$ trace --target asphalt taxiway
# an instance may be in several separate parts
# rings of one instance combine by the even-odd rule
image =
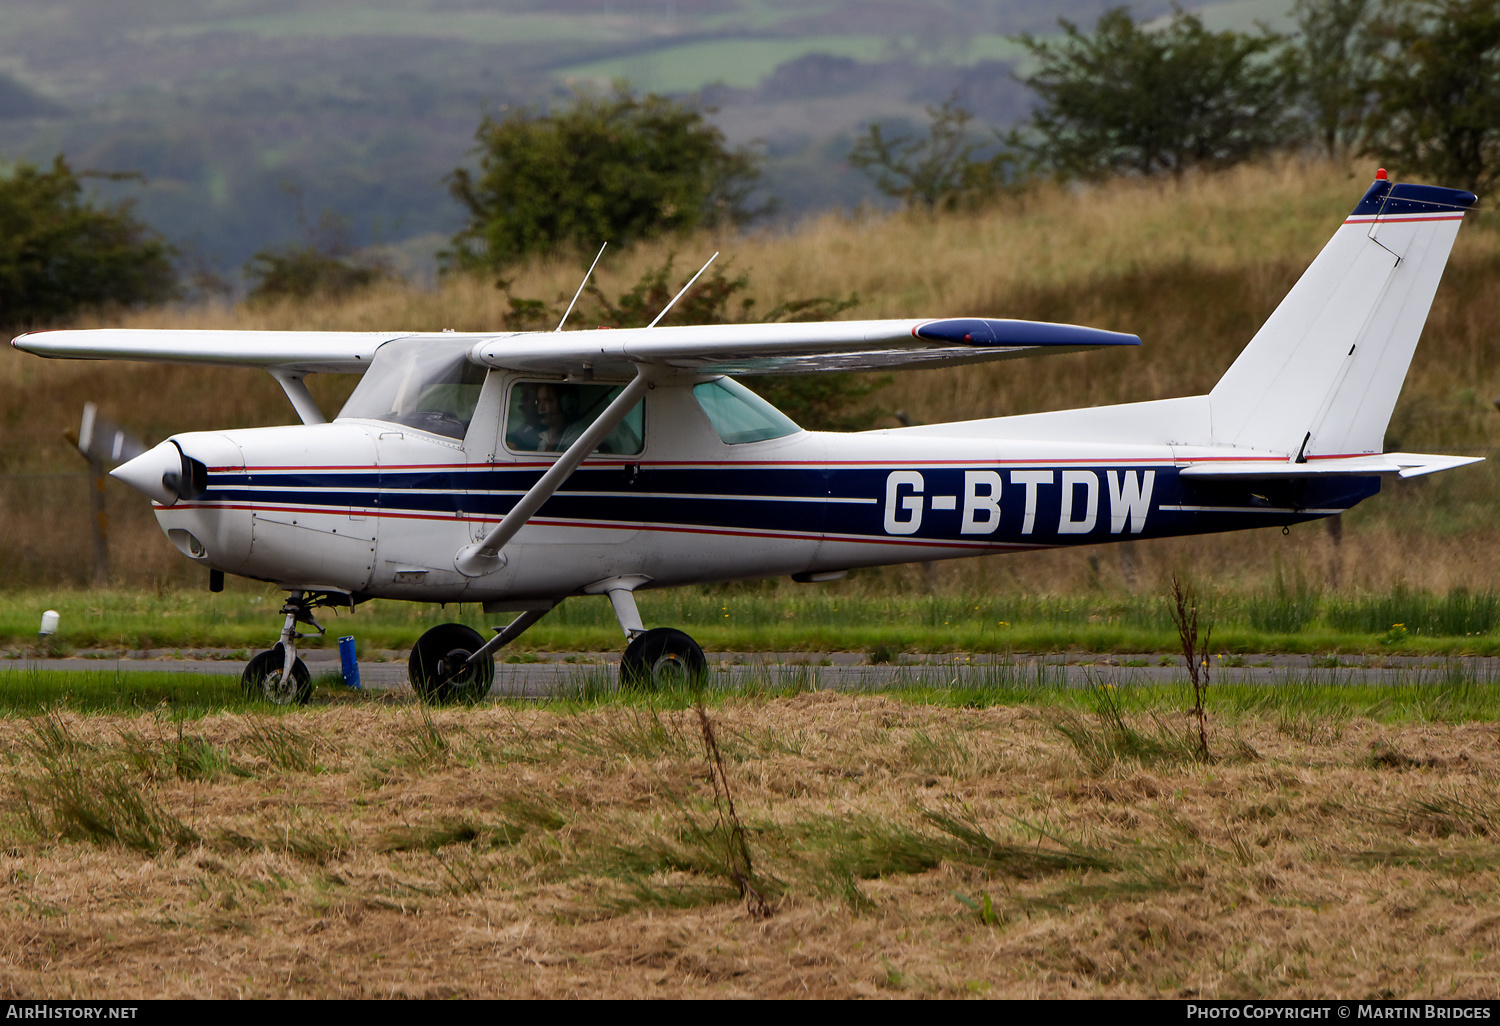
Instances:
[[[1187,679],[1182,658],[1150,654],[947,655],[902,656],[898,662],[873,664],[860,653],[708,653],[711,686],[732,688],[755,684],[772,687],[799,685],[842,690],[871,690],[904,685],[957,686],[1001,683],[1133,686],[1180,682]],[[1212,682],[1274,685],[1305,681],[1327,684],[1446,684],[1455,681],[1490,681],[1500,679],[1500,657],[1468,657],[1245,655],[1214,659],[1210,671]],[[242,669],[241,654],[220,650],[155,650],[123,653],[90,652],[62,658],[0,658],[0,672],[25,669],[109,672],[165,671],[238,677]],[[515,662],[498,661],[492,694],[519,697],[562,696],[590,682],[611,683],[618,675],[618,653],[524,654]],[[380,690],[409,688],[405,652],[367,652],[358,660],[362,687]],[[340,661],[336,649],[305,649],[301,654],[319,686],[339,686]]]

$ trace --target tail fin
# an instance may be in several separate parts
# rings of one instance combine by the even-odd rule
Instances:
[[[1344,455],[1381,452],[1384,433],[1465,210],[1477,201],[1472,192],[1388,182],[1383,170],[1364,198],[1210,393],[1212,443],[1283,453],[1302,461],[1311,455]]]

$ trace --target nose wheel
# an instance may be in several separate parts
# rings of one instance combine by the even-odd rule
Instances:
[[[419,697],[427,703],[472,702],[480,700],[488,693],[494,681],[495,669],[493,656],[486,652],[478,659],[470,661],[470,657],[486,644],[479,632],[462,624],[450,623],[433,628],[421,636],[411,651],[408,666],[410,680]]]
[[[303,660],[295,658],[290,673],[286,673],[284,645],[277,644],[273,649],[259,653],[249,661],[242,674],[242,690],[247,698],[263,700],[279,706],[308,704],[313,689],[309,672]]]
[[[311,612],[318,606],[353,604],[353,599],[347,594],[290,590],[281,611],[284,617],[281,639],[272,649],[259,653],[249,661],[242,674],[242,689],[247,698],[269,701],[276,705],[307,704],[314,688],[307,667],[297,655],[296,640],[309,636],[296,629],[298,624],[310,625],[319,636],[325,632]]]

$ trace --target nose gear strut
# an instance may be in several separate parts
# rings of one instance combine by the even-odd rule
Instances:
[[[310,675],[304,662],[297,656],[297,639],[324,635],[325,629],[314,616],[312,610],[319,606],[354,605],[354,596],[335,592],[292,589],[280,611],[285,617],[278,644],[270,650],[257,654],[247,665],[242,675],[242,687],[247,697],[264,699],[279,705],[306,704],[311,695],[312,687]],[[313,628],[313,633],[297,631],[297,624],[305,624]]]
[[[317,605],[316,598],[311,601],[305,598],[305,592],[298,590],[289,593],[288,598],[281,610],[285,617],[284,624],[281,634],[281,643],[284,649],[283,679],[290,679],[297,657],[295,639],[311,636],[295,630],[296,623],[305,623],[313,627],[319,637],[325,633],[325,629],[312,614],[312,609]]]

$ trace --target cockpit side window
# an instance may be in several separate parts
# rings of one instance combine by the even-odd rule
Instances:
[[[623,390],[623,386],[547,381],[521,381],[511,386],[506,419],[506,447],[514,453],[565,452]],[[606,436],[595,451],[603,454],[634,455],[642,453],[644,436],[644,402],[636,404],[616,428]]]
[[[739,444],[788,436],[801,430],[793,421],[765,400],[731,378],[723,377],[693,386],[693,395],[721,440],[727,444]]]
[[[339,414],[339,418],[357,418],[387,421],[453,438],[463,438],[474,415],[487,369],[468,360],[471,343],[418,340],[394,340],[379,347],[372,365]]]

